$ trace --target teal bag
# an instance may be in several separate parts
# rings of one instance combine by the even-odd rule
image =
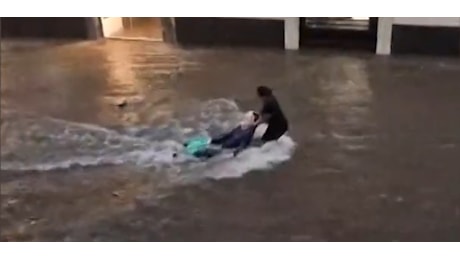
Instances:
[[[185,152],[190,155],[194,155],[198,152],[206,150],[209,146],[210,142],[210,138],[206,137],[194,137],[187,141],[185,147]]]

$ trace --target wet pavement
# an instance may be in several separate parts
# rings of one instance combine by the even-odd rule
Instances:
[[[1,139],[2,143],[1,210],[1,240],[54,241],[460,241],[460,59],[422,57],[379,57],[372,54],[320,50],[291,53],[269,49],[178,49],[159,43],[127,41],[103,41],[99,42],[2,42],[1,63]],[[116,142],[125,149],[147,145],[119,137],[120,131],[164,124],[189,113],[200,104],[219,99],[234,100],[241,110],[258,108],[259,104],[255,96],[255,87],[262,84],[272,86],[291,124],[289,135],[297,145],[291,159],[267,169],[251,170],[245,174],[223,178],[214,175],[178,182],[169,169],[141,167],[137,164],[121,162],[119,151],[113,148],[110,163],[103,164],[104,158],[86,166],[69,164],[61,167],[36,168],[64,158],[82,158],[80,152],[101,156],[100,142]],[[80,140],[73,137],[89,139],[88,146],[79,147]],[[215,122],[228,123],[233,119],[216,117]],[[28,165],[29,169],[20,169],[18,161]],[[219,167],[210,168],[218,174]]]

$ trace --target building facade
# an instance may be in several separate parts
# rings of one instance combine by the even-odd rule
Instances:
[[[259,46],[283,48],[287,50],[298,50],[303,48],[331,46],[338,48],[356,47],[366,49],[381,55],[410,53],[415,54],[450,55],[460,56],[460,17],[377,17],[351,18],[313,18],[309,17],[235,18],[198,18],[176,17],[174,18],[157,18],[161,27],[161,37],[163,41],[185,45],[213,46],[217,45],[238,46]],[[96,39],[107,37],[132,21],[127,22],[123,17],[101,17],[77,18],[1,18],[0,22],[2,38],[59,38]]]

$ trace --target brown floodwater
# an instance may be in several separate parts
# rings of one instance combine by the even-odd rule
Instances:
[[[460,58],[410,57],[381,57],[366,53],[325,50],[305,50],[296,53],[270,49],[182,49],[160,43],[112,40],[95,42],[43,42],[1,41],[1,240],[13,241],[460,241]],[[290,123],[288,137],[277,146],[247,154],[246,158],[208,163],[172,163],[162,156],[176,146],[185,135],[204,128],[219,131],[233,124],[241,111],[260,108],[254,91],[257,85],[267,85],[273,88]]]

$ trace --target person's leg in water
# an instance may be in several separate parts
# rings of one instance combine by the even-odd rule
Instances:
[[[233,136],[234,132],[238,129],[236,128],[235,128],[230,131],[230,132],[223,134],[220,136],[213,138],[212,137],[211,144],[220,145],[226,141]]]
[[[221,148],[211,147],[206,147],[208,148],[195,152],[193,155],[198,158],[204,158],[208,159],[218,154],[222,151]],[[236,129],[237,128],[233,129],[229,132],[222,135],[218,137],[214,138],[211,139],[210,144],[215,145],[222,146],[225,142],[231,138],[236,130]]]
[[[213,157],[221,152],[221,150],[219,149],[207,148],[207,149],[200,151],[197,152],[193,155],[196,157],[200,158],[204,158],[208,159],[212,157]]]

